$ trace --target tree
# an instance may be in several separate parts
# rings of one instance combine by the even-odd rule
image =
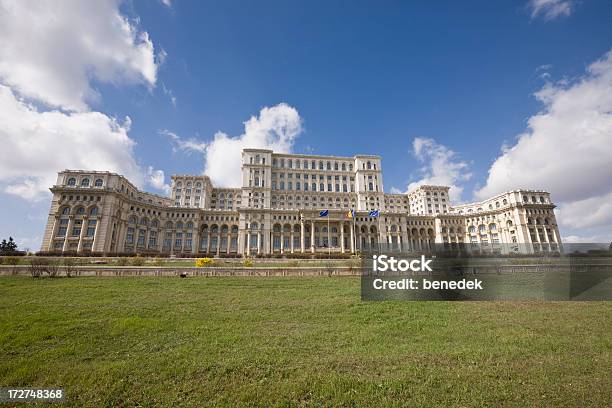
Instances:
[[[7,244],[7,250],[10,252],[15,252],[17,249],[17,245],[14,241],[12,237],[9,237],[9,240]]]
[[[0,244],[0,252],[7,253],[16,252],[17,248],[17,244],[14,241],[12,237],[9,237],[8,243],[4,238]]]

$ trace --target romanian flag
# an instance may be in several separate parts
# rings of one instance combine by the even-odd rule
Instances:
[[[348,218],[354,218],[355,216],[355,211],[356,210],[352,209],[348,211],[345,216]]]

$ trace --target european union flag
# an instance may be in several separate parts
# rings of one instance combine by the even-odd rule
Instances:
[[[379,214],[379,210],[370,210],[368,216],[371,217],[379,217],[380,213]]]
[[[322,217],[327,217],[329,214],[329,210],[322,210],[321,212],[320,210],[319,216]]]

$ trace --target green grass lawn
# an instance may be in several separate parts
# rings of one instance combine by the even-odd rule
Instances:
[[[612,406],[612,302],[360,302],[358,278],[91,278],[34,279],[23,277],[0,277],[0,386],[66,387],[66,406],[373,406]]]

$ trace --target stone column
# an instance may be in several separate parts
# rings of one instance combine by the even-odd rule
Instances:
[[[88,219],[88,217],[84,215],[81,221],[81,230],[79,236],[78,246],[77,249],[77,253],[81,253],[82,251],[84,236],[86,231]]]
[[[300,245],[301,253],[303,253],[305,252],[305,229],[304,222],[305,221],[301,220],[300,231],[300,241],[301,247]]]
[[[340,238],[341,244],[341,253],[345,253],[345,249],[344,234],[344,222],[340,222],[340,228],[341,234]]]
[[[210,252],[211,239],[212,233],[211,235],[210,229],[208,229],[207,236],[207,240],[206,253],[209,254]]]
[[[116,231],[115,238],[115,252],[120,252],[121,250],[120,244],[121,240],[122,228],[122,224],[120,219],[115,219],[116,221],[112,231]],[[112,225],[112,221],[111,219],[111,223]]]
[[[263,233],[259,232],[257,234],[257,253],[258,255],[262,253],[261,248],[262,234]]]
[[[92,252],[105,252],[103,251],[96,251],[97,241],[98,243],[99,235],[100,225],[102,221],[102,217],[98,216],[96,223],[93,240],[92,245]]]
[[[195,226],[193,231],[192,240],[192,249],[191,253],[195,255],[199,250],[199,227],[197,226]]]
[[[246,255],[249,256],[250,256],[250,246],[251,236],[250,231],[247,231],[246,238],[247,236],[246,249]]]
[[[144,247],[147,251],[149,249],[149,245],[150,231],[150,227],[147,227],[147,229],[145,231]]]
[[[51,231],[51,235],[48,246],[47,251],[53,251],[54,247],[54,245],[53,247],[55,235],[56,237],[58,221],[60,217],[59,215],[55,215],[54,218],[53,226]]]
[[[244,243],[243,245],[244,239],[244,231],[240,230],[239,230],[238,234],[237,243],[237,253],[240,254],[244,254]]]
[[[221,243],[221,229],[219,228],[218,236],[217,237],[217,241],[216,256],[218,256],[220,255]]]
[[[283,227],[281,227],[280,240],[280,253],[283,254],[284,252],[284,240]]]
[[[72,231],[72,230],[74,223],[74,215],[69,215],[69,223],[68,221],[67,229],[63,246],[62,251],[64,252],[68,251],[69,247],[69,237]]]
[[[294,237],[293,230],[291,230],[290,235],[290,251],[293,255],[294,251]]]
[[[227,244],[226,253],[229,254],[230,254],[231,248],[231,244],[232,238],[231,229],[228,229],[227,238]]]
[[[311,253],[315,253],[315,234],[314,221],[311,221],[311,243],[310,241],[311,247]]]
[[[355,240],[354,225],[349,225],[350,229],[350,233],[351,245],[350,244],[351,249],[351,253],[355,253],[356,251],[355,244]]]

